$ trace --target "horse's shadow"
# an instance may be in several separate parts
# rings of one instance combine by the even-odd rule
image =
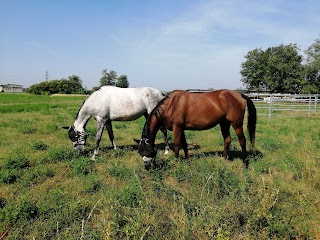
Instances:
[[[189,159],[187,160],[190,161],[201,158],[206,157],[223,157],[223,151],[205,151],[207,152],[193,153],[191,154]],[[260,161],[263,157],[263,156],[262,152],[257,149],[253,150],[251,150],[247,152],[246,160],[247,162],[247,168],[251,161],[252,162],[256,162]],[[231,162],[237,159],[242,159],[242,153],[240,150],[236,150],[231,149],[229,152],[227,160]],[[128,144],[124,145],[117,145],[117,150],[132,151],[138,151],[138,144]],[[100,150],[101,152],[106,153],[114,150],[112,146],[101,147]],[[188,146],[188,150],[198,150],[201,148],[200,145],[196,144],[191,144],[189,145]],[[155,161],[157,162],[156,167],[157,168],[162,168],[165,164],[163,160],[159,159]],[[163,150],[164,152],[165,147],[165,143],[159,143],[155,145],[158,150],[159,151]],[[174,148],[174,143],[170,143],[169,146],[171,150],[172,152]],[[180,150],[180,154],[179,158],[181,159],[183,158]]]
[[[136,144],[128,144],[126,145],[118,145],[116,146],[117,150],[131,150],[133,151],[138,150],[138,145]],[[105,147],[100,148],[100,151],[105,153],[111,151],[115,149],[111,146],[107,146]]]
[[[257,149],[247,151],[247,154],[244,162],[245,162],[246,167],[248,168],[250,163],[255,162],[261,161],[264,157],[262,152]],[[194,161],[192,160],[200,159],[204,157],[219,157],[223,158],[223,151],[205,151],[207,152],[194,153],[190,154],[190,158],[186,161],[190,162]],[[243,157],[242,151],[238,150],[234,150],[232,149],[230,150],[229,151],[228,156],[226,160],[232,162],[239,159],[242,159]],[[157,160],[156,161],[156,168],[162,168],[162,166],[166,165],[164,161],[165,160],[159,159]],[[200,145],[196,144],[191,144],[188,146],[188,150],[197,150],[201,148]],[[164,149],[164,143],[158,145],[159,149]],[[178,160],[184,159],[183,155],[180,154]],[[173,148],[173,144],[169,146],[172,151]]]

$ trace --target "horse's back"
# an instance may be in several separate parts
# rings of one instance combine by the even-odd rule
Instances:
[[[226,118],[232,122],[236,118],[243,118],[245,104],[240,94],[234,91],[228,90],[220,90],[202,93],[192,93],[180,90],[176,90],[170,94],[167,100],[167,107],[165,115],[167,119],[174,119],[175,124],[183,126],[183,125],[188,129],[208,129],[219,123],[222,119]]]
[[[85,102],[83,107],[85,108],[88,113],[95,117],[97,116],[107,118],[111,120],[126,121],[134,120],[138,118],[142,115],[147,111],[151,111],[157,104],[161,99],[162,94],[159,90],[152,88],[147,87],[137,88],[120,88],[112,86],[103,86],[98,90],[91,94]]]

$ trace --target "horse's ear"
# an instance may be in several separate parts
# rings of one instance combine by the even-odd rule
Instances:
[[[138,144],[142,141],[140,139],[132,139]]]
[[[70,129],[70,126],[64,126],[61,128],[66,129]]]

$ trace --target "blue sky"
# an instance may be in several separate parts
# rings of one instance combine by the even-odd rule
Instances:
[[[258,48],[265,49],[269,47],[293,43],[297,44],[303,52],[320,37],[320,1],[316,0],[228,0],[86,0],[0,0],[0,84],[12,83],[21,84],[25,87],[44,81],[48,70],[49,80],[65,78],[74,74],[79,76],[88,89],[99,85],[102,69],[113,70],[120,75],[127,75],[131,87],[151,86],[163,90],[198,88],[205,89],[236,88],[243,87],[240,74],[241,63],[245,61],[244,56],[251,50]]]

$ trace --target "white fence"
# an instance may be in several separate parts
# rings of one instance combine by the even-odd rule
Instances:
[[[308,95],[294,94],[272,94],[250,93],[245,94],[250,97],[254,102],[257,109],[258,115],[265,115],[271,118],[274,116],[305,116],[309,118],[315,116],[320,117],[320,98],[319,94]]]

